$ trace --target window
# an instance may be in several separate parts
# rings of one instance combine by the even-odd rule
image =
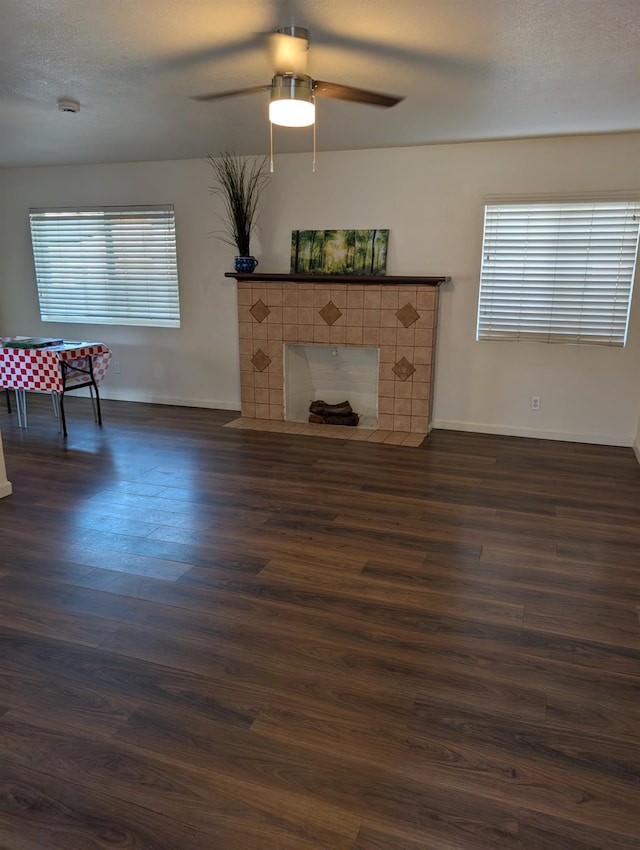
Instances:
[[[31,233],[42,321],[102,324],[179,327],[180,321],[175,238],[175,219],[173,206],[157,207],[68,209],[48,209],[30,210]]]
[[[625,346],[640,226],[640,201],[617,201],[566,203],[490,204],[485,206],[484,237],[476,340],[486,339]]]

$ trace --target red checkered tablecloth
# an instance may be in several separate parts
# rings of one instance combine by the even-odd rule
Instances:
[[[57,346],[29,349],[0,347],[0,388],[63,394],[64,388],[61,361],[66,362],[72,368],[88,369],[88,360],[92,358],[93,372],[96,385],[101,382],[106,372],[112,355],[110,350],[105,344],[94,342],[84,343],[66,343]],[[67,370],[66,386],[70,387],[77,383],[84,383],[87,376]]]

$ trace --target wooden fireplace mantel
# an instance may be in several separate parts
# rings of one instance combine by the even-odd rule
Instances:
[[[327,275],[311,274],[271,273],[255,272],[249,273],[227,272],[224,277],[234,278],[238,281],[250,281],[255,280],[267,282],[325,284],[330,283],[365,285],[396,285],[400,284],[413,285],[438,286],[452,279],[448,276],[408,276],[386,275],[371,276],[367,275]]]

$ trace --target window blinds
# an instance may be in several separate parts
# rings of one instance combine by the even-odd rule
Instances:
[[[30,209],[31,233],[42,321],[179,327],[180,321],[175,236],[175,219],[173,206],[156,207],[71,209]]]
[[[477,339],[493,339],[618,346],[625,345],[637,251],[640,220],[640,201],[598,202],[577,203],[492,204],[486,205],[477,332]]]

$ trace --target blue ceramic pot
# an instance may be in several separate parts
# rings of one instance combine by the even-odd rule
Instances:
[[[254,257],[250,256],[236,256],[234,259],[234,267],[236,272],[243,273],[250,273],[254,271],[258,264],[258,260]]]

